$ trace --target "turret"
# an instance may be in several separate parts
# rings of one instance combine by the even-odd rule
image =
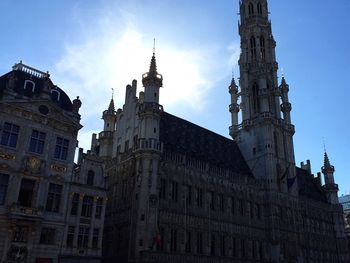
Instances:
[[[113,97],[112,95],[112,98],[109,104],[109,105],[108,109],[103,112],[103,114],[102,118],[104,121],[104,131],[113,131],[115,130],[116,120],[117,119],[116,114]]]
[[[238,86],[236,85],[234,77],[233,77],[231,81],[231,83],[229,87],[229,92],[231,96],[231,103],[229,107],[229,110],[231,114],[232,127],[231,125],[230,130],[230,135],[234,138],[236,138],[238,127],[238,114],[240,109],[239,108],[238,100],[239,96],[238,90]]]
[[[289,103],[288,92],[289,94],[289,85],[287,84],[285,79],[283,75],[281,84],[279,88],[280,88],[282,104],[281,105],[281,110],[283,113],[283,117],[285,121],[286,124],[291,124],[291,117],[290,113],[292,108],[291,103]]]
[[[339,189],[337,184],[335,184],[334,175],[335,168],[331,165],[326,151],[324,154],[324,165],[322,168],[322,172],[324,176],[324,179],[325,183],[324,188],[326,192],[328,201],[332,204],[338,204],[339,202],[338,198],[337,193]]]

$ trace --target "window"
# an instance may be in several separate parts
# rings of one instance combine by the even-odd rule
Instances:
[[[159,194],[160,199],[166,199],[166,181],[165,179],[161,179],[160,183],[160,187]]]
[[[157,251],[164,251],[164,242],[165,234],[165,230],[162,226],[159,230],[159,233],[157,237],[156,236]]]
[[[0,173],[0,205],[3,205],[5,203],[7,191],[8,183],[9,179],[9,175]]]
[[[186,240],[185,249],[186,253],[191,253],[192,249],[191,248],[191,244],[192,240],[191,236],[191,232],[188,231],[186,234]]]
[[[31,95],[30,94],[35,92],[35,83],[33,81],[29,80],[25,80],[24,85],[25,94],[27,95]]]
[[[46,133],[37,131],[38,130],[33,130],[32,133],[29,147],[29,151],[35,153],[41,154],[43,153],[44,145],[45,141]]]
[[[97,199],[96,207],[95,218],[100,219],[102,215],[103,202],[103,198],[99,197]]]
[[[245,215],[244,214],[243,200],[241,198],[239,201],[239,208],[241,216]]]
[[[93,231],[92,244],[92,248],[98,248],[99,234],[99,228],[94,228]]]
[[[203,234],[199,232],[198,234],[197,232],[197,254],[203,254]]]
[[[77,243],[78,248],[87,248],[88,246],[89,229],[88,227],[79,227],[78,240],[78,245]]]
[[[246,257],[245,243],[245,240],[243,239],[241,239],[241,254],[242,252],[241,257],[244,258]]]
[[[237,250],[236,239],[234,236],[232,239],[232,256],[235,257],[237,256]]]
[[[251,59],[252,61],[256,60],[256,40],[254,36],[253,35],[250,39],[250,45],[251,55]]]
[[[54,158],[63,160],[67,160],[68,149],[69,145],[69,140],[61,138],[62,137],[57,137],[56,139],[56,143],[54,155]]]
[[[59,212],[61,198],[62,192],[62,185],[61,185],[50,183],[49,186],[48,196],[46,206],[46,211],[55,212]]]
[[[94,182],[94,177],[95,175],[94,171],[90,170],[89,169],[87,176],[87,185],[93,186]]]
[[[261,36],[260,39],[260,55],[261,59],[262,59],[264,60],[266,55],[265,52],[265,40],[263,36]]]
[[[211,235],[210,244],[210,253],[213,257],[215,254],[215,235],[213,234]]]
[[[225,241],[225,236],[221,236],[220,243],[220,252],[221,256],[226,256]]]
[[[24,226],[16,226],[13,230],[13,232],[12,241],[17,242],[27,242],[28,236],[28,227]]]
[[[35,181],[33,180],[26,179],[22,179],[21,184],[18,200],[20,206],[28,207],[32,207],[33,192],[35,184]]]
[[[189,206],[192,204],[192,187],[190,186],[186,186],[186,205]]]
[[[218,196],[219,200],[219,205],[221,212],[224,212],[224,202],[225,204],[224,200],[224,196],[225,195],[221,194]]]
[[[43,244],[54,244],[55,242],[55,229],[51,228],[42,228],[40,239],[40,243]]]
[[[203,190],[199,188],[197,188],[196,191],[196,202],[198,207],[203,207]]]
[[[3,128],[0,144],[2,145],[11,147],[16,148],[19,131],[19,126],[6,122],[5,121]]]
[[[79,203],[80,195],[78,193],[74,193],[72,199],[71,211],[71,215],[77,215]]]
[[[73,247],[74,238],[75,232],[75,227],[73,226],[68,226],[67,238],[66,243],[67,247]]]
[[[214,192],[210,191],[212,192],[209,192],[209,205],[211,210],[215,210],[215,203]]]
[[[51,90],[51,97],[52,101],[59,101],[60,99],[60,92],[57,90]]]
[[[252,90],[253,96],[253,109],[254,113],[258,113],[260,112],[260,108],[259,91],[259,86],[255,83],[254,82]]]
[[[262,14],[262,6],[260,2],[257,4],[257,8],[258,14]]]
[[[173,201],[177,202],[178,200],[178,183],[176,182],[172,182],[171,185],[171,197],[172,201]]]
[[[171,229],[170,242],[170,251],[172,252],[176,252],[177,250],[177,230],[175,229]]]
[[[249,15],[254,15],[254,7],[252,3],[249,3],[248,8]]]
[[[231,212],[233,216],[235,213],[235,198],[233,197],[231,197]]]
[[[86,217],[91,217],[92,211],[93,197],[91,196],[84,196],[82,206],[81,216]]]

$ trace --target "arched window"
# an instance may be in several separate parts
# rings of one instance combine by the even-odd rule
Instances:
[[[249,3],[248,8],[249,15],[254,15],[254,7],[252,3]]]
[[[250,42],[251,58],[252,60],[256,60],[256,40],[254,36],[252,38],[251,36]]]
[[[266,55],[265,50],[265,40],[263,36],[261,36],[260,39],[260,55],[261,59],[262,59],[264,60],[266,56],[264,55]]]
[[[87,176],[87,185],[93,186],[92,185],[94,184],[94,175],[95,175],[94,171],[90,170],[89,169]]]
[[[254,113],[258,113],[260,112],[260,108],[259,91],[259,87],[256,82],[255,84],[254,82],[252,90],[253,98],[253,111]]]
[[[31,96],[35,91],[35,82],[34,82],[30,80],[25,80],[24,85],[24,94],[27,96]]]
[[[51,90],[51,99],[54,101],[59,101],[60,99],[60,92],[57,90]]]
[[[260,14],[261,16],[262,12],[262,6],[260,2],[257,4],[257,8],[258,14]]]

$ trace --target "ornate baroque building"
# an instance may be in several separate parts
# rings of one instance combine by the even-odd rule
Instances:
[[[100,262],[106,198],[106,192],[103,165],[101,159],[90,153],[84,153],[80,150],[77,164],[74,163],[74,156],[77,143],[77,134],[81,127],[79,111],[81,103],[78,98],[72,102],[63,90],[52,83],[48,74],[19,63],[14,66],[12,71],[0,77],[0,262],[52,263],[61,262]]]
[[[107,205],[103,251],[105,262],[287,262],[350,262],[342,209],[337,196],[338,187],[334,179],[334,169],[325,153],[322,171],[325,183],[321,183],[321,174],[312,175],[310,161],[298,168],[295,164],[293,141],[294,128],[291,118],[291,104],[288,97],[289,87],[285,79],[278,83],[275,51],[276,43],[273,37],[268,14],[267,0],[241,0],[239,31],[241,38],[240,75],[239,88],[233,79],[229,89],[231,97],[230,112],[233,120],[230,129],[231,140],[165,112],[159,101],[163,78],[157,71],[155,54],[153,54],[149,71],[142,76],[143,91],[136,95],[137,85],[135,80],[127,87],[124,107],[115,111],[113,98],[107,110],[103,112],[104,128],[98,137],[93,135],[92,152],[105,160],[109,200]]]

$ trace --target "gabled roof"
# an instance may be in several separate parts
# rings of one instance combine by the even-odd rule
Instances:
[[[161,115],[160,128],[160,139],[164,146],[164,150],[166,150],[186,155],[191,157],[217,166],[221,168],[225,168],[241,174],[252,176],[252,174],[235,141],[222,136],[199,126],[165,112]]]
[[[307,171],[298,167],[296,167],[296,171],[297,179],[298,183],[299,195],[316,201],[327,202],[327,199],[325,194],[318,182],[316,178],[311,174]]]

